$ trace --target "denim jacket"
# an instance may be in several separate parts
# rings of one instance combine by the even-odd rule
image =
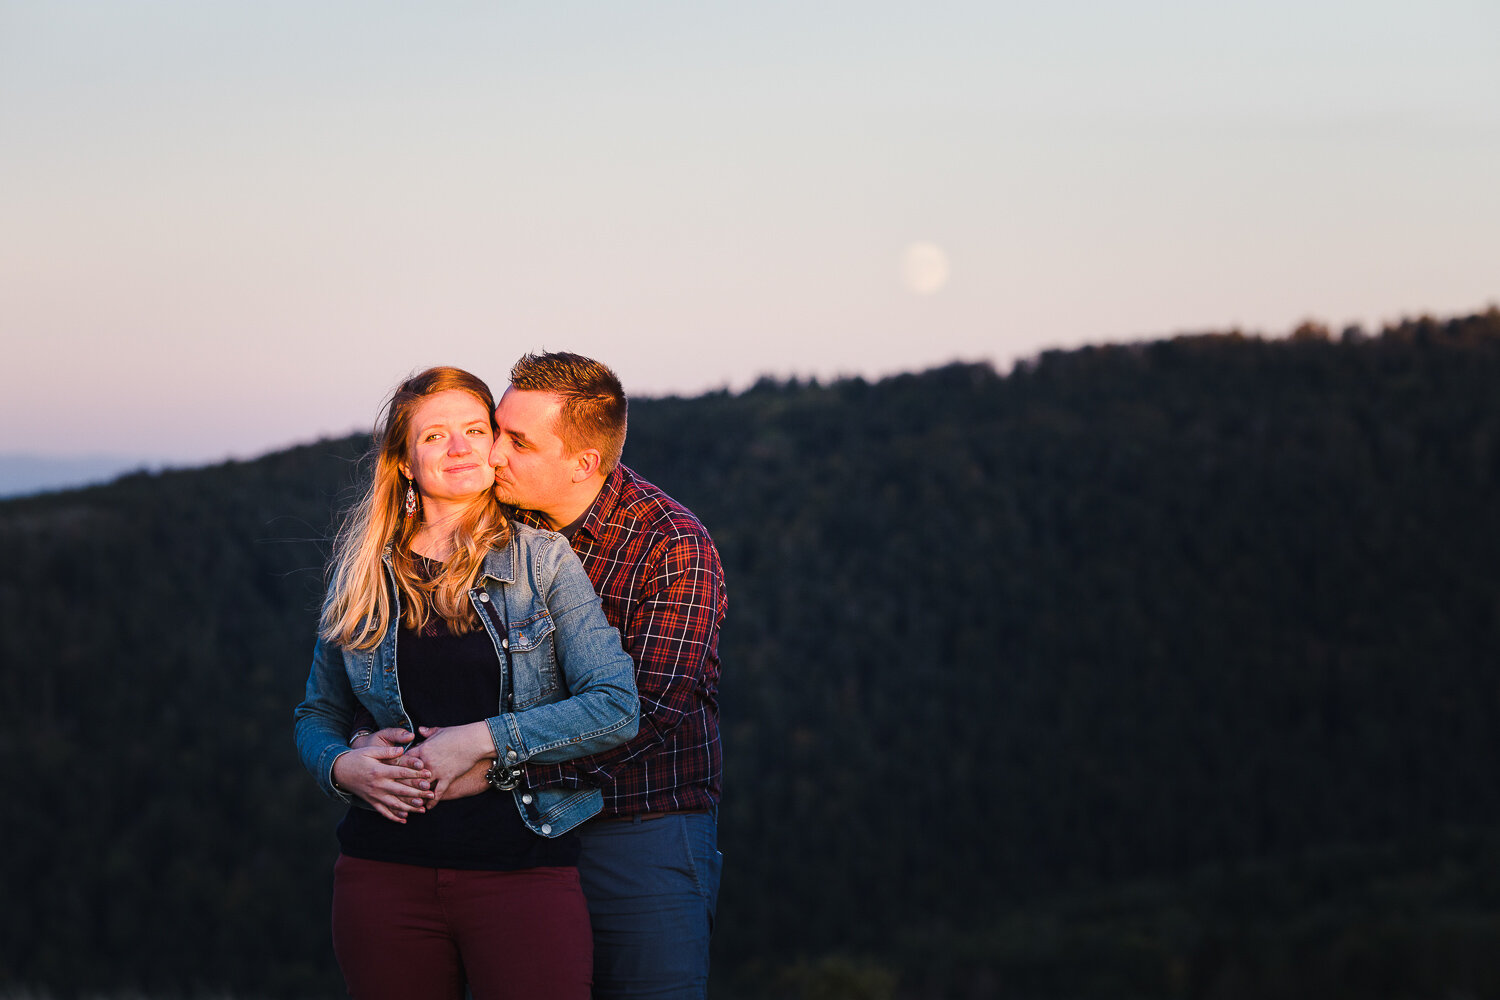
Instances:
[[[486,722],[501,759],[509,763],[563,761],[604,750],[627,741],[637,733],[639,705],[632,661],[622,648],[617,631],[607,623],[600,602],[571,547],[561,535],[514,523],[509,545],[489,552],[469,597],[497,649],[503,703]],[[295,710],[295,739],[301,759],[325,793],[348,802],[352,798],[332,784],[333,760],[349,750],[347,743],[358,700],[371,712],[380,726],[416,730],[402,703],[396,660],[397,633],[400,625],[399,595],[387,551],[384,561],[394,603],[391,621],[381,642],[372,649],[354,650],[318,639],[303,700]],[[526,825],[541,836],[556,837],[596,814],[603,806],[599,788],[517,789],[511,792]],[[507,625],[504,636],[496,627],[496,620]]]

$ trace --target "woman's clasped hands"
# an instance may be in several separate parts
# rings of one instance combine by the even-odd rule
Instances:
[[[432,788],[432,774],[418,755],[408,753],[407,746],[414,738],[410,732],[397,728],[388,728],[375,733],[364,734],[351,741],[351,752],[339,755],[333,763],[332,778],[337,787],[362,799],[384,818],[404,824],[409,814],[423,812],[436,800]]]
[[[488,727],[483,722],[451,727],[418,727],[422,739],[397,726],[359,736],[350,743],[353,752],[341,755],[335,760],[333,778],[339,787],[364,799],[384,818],[403,824],[410,813],[424,813],[442,800],[472,796],[487,790],[486,772],[496,753]]]

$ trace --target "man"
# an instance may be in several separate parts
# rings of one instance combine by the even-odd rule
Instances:
[[[709,942],[722,866],[716,842],[721,763],[717,699],[719,668],[717,641],[727,602],[719,556],[706,529],[690,511],[619,462],[626,434],[627,401],[615,373],[597,361],[564,352],[521,357],[495,412],[496,435],[492,453],[498,499],[519,509],[520,519],[567,535],[602,600],[604,611],[636,665],[641,711],[639,735],[615,750],[559,765],[525,763],[523,781],[530,787],[599,785],[606,795],[602,814],[582,827],[580,871],[595,933],[595,997],[702,998],[706,993]]]

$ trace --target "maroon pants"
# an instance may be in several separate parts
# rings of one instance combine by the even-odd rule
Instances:
[[[576,868],[562,867],[501,871],[465,871],[369,861],[340,855],[335,867],[332,920],[334,949],[349,992],[354,1000],[462,1000],[466,981],[475,1000],[531,1000],[535,998],[588,1000],[592,979],[592,940],[589,919]]]

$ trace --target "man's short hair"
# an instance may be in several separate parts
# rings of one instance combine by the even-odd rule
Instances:
[[[628,404],[622,386],[614,372],[604,364],[580,355],[564,352],[527,353],[515,363],[510,374],[511,386],[518,390],[550,393],[561,397],[562,403],[555,432],[570,454],[593,447],[600,452],[602,473],[608,475],[619,462],[627,432]]]

